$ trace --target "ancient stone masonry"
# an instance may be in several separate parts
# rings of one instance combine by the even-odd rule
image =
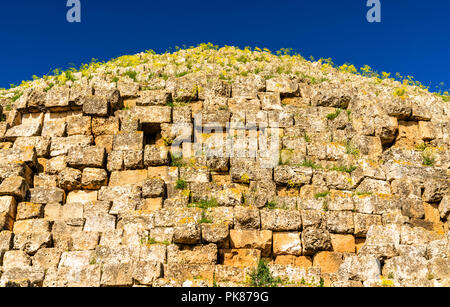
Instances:
[[[357,76],[293,57],[279,57],[263,52],[247,52],[229,48],[219,50],[191,49],[163,55],[140,54],[134,57],[143,60],[134,66],[103,64],[88,73],[76,72],[65,82],[40,79],[27,86],[0,92],[0,155],[0,286],[244,286],[249,284],[249,273],[265,258],[273,276],[279,277],[283,285],[368,286],[450,286],[449,214],[450,142],[450,105],[437,96],[411,86],[401,96],[392,94],[399,82]],[[229,79],[220,61],[232,63],[252,73],[241,73]],[[203,64],[189,64],[189,59],[207,58]],[[291,72],[276,69],[290,62]],[[266,66],[258,70],[261,55]]]

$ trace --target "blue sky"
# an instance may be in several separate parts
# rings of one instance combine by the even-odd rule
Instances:
[[[399,72],[403,75],[412,75],[425,84],[445,82],[445,88],[450,88],[450,63],[448,59],[450,44],[450,0],[382,0],[382,22],[370,24],[366,20],[366,0],[271,0],[184,1],[106,0],[82,0],[82,24],[71,24],[66,21],[66,0],[34,0],[8,1],[0,2],[0,24],[3,34],[0,40],[0,87],[9,87],[10,83],[18,83],[35,75],[41,76],[56,68],[67,68],[71,62],[78,66],[95,58],[105,60],[125,54],[133,54],[149,48],[161,53],[169,47],[210,42],[220,45],[256,46],[277,50],[281,48],[293,48],[306,57],[332,57],[336,64],[350,62],[358,66],[369,65],[378,71]]]

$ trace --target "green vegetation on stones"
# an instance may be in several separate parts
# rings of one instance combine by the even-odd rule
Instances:
[[[250,278],[250,286],[257,287],[278,287],[281,283],[282,285],[282,281],[279,277],[277,278],[273,277],[268,266],[267,261],[261,259],[258,264],[257,268],[252,271],[249,276]]]

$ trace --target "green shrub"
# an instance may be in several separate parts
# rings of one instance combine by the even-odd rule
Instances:
[[[176,182],[176,189],[183,190],[187,188],[187,183],[186,181],[182,179],[178,179]]]
[[[201,219],[197,222],[200,224],[211,224],[213,222],[210,218],[209,219],[206,215],[204,211],[203,210],[202,215]]]
[[[337,109],[334,113],[331,113],[326,116],[327,119],[329,120],[333,120],[337,118],[340,114],[342,111],[341,109]]]
[[[213,199],[206,200],[202,200],[193,203],[193,206],[198,207],[196,208],[206,209],[219,206],[218,205],[217,202],[217,200],[213,198]]]
[[[136,82],[137,81],[136,77],[137,79],[137,72],[135,71],[130,70],[130,71],[125,72],[124,75],[129,77],[131,79]]]
[[[323,198],[327,197],[330,193],[329,191],[324,191],[326,192],[321,192],[314,195],[315,199]]]
[[[314,169],[319,169],[323,168],[319,165],[314,163],[314,162],[310,160],[306,160],[304,161],[300,164],[297,165],[299,166],[310,167]]]
[[[183,161],[183,159],[181,155],[177,155],[171,154],[170,153],[171,161],[170,165],[173,167],[183,167],[185,165]]]
[[[267,203],[265,207],[269,209],[275,209],[277,205],[278,204],[274,201],[271,201]]]
[[[435,162],[435,160],[433,156],[429,153],[424,152],[422,155],[423,163],[423,165],[428,166],[433,166]]]
[[[348,173],[350,174],[355,170],[358,168],[356,166],[352,166],[338,165],[340,166],[335,166],[330,169],[332,170],[342,172]]]
[[[250,274],[250,286],[257,287],[276,287],[282,283],[281,279],[278,277],[279,278],[274,278],[271,273],[269,268],[267,262],[263,260],[260,260],[256,269],[253,270]]]

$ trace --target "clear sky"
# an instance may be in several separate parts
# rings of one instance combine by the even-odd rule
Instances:
[[[399,72],[403,75],[412,75],[425,84],[445,82],[445,88],[450,88],[450,0],[381,0],[381,23],[368,23],[366,19],[366,0],[229,0],[225,1],[177,0],[164,1],[150,0],[81,0],[81,23],[67,23],[66,18],[66,0],[26,0],[16,1],[2,0],[0,4],[0,25],[3,34],[0,39],[0,87],[9,88],[10,83],[16,84],[35,75],[41,76],[56,68],[68,68],[70,62],[78,66],[94,58],[105,60],[125,54],[131,54],[150,49],[161,53],[170,47],[210,42],[219,45],[255,46],[268,48],[274,51],[283,48],[292,48],[306,57],[325,58],[332,57],[336,64],[348,62],[361,66],[368,64],[378,71]]]

